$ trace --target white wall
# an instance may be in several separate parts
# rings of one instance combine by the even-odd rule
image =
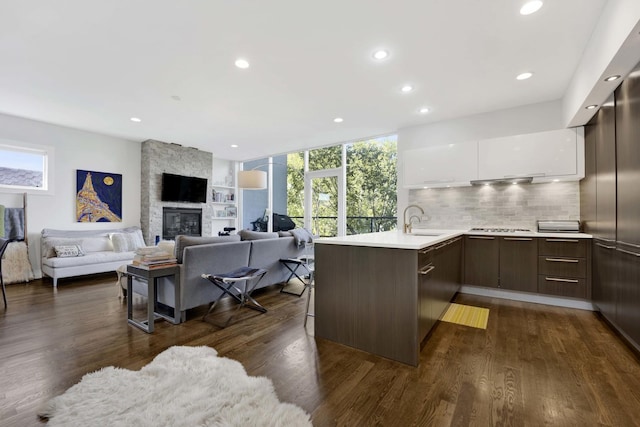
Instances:
[[[54,147],[55,152],[54,177],[52,195],[29,194],[26,218],[28,230],[29,254],[35,276],[40,278],[40,233],[43,228],[52,228],[73,230],[104,229],[140,225],[141,151],[140,143],[103,135],[0,114],[0,139]],[[122,223],[75,223],[76,169],[91,170],[122,174],[123,180],[122,211]],[[3,193],[0,189],[0,204],[21,208],[23,198],[14,194]]]
[[[604,84],[603,79],[608,76],[618,74],[624,78],[635,66],[640,59],[640,38],[637,34],[640,30],[640,0],[609,0],[604,6],[599,20],[583,53],[579,64],[563,99],[563,122],[568,126],[576,126],[585,124],[595,114],[596,110],[587,110],[583,109],[585,103],[601,105],[607,99],[622,80]]]
[[[401,229],[402,215],[403,211],[409,202],[409,190],[403,187],[403,154],[406,150],[444,144],[530,133],[539,132],[564,128],[563,121],[561,100],[529,105],[456,119],[413,127],[400,129],[398,133],[398,216]]]

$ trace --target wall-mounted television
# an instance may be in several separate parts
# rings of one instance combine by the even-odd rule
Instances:
[[[198,203],[205,203],[207,194],[208,182],[206,178],[191,177],[173,174],[163,173],[162,176],[161,201],[187,202]]]

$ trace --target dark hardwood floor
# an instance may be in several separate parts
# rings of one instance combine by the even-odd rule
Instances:
[[[207,306],[188,311],[187,322],[177,326],[158,320],[151,335],[126,324],[126,304],[116,296],[115,274],[95,276],[81,280],[62,280],[56,293],[48,280],[7,286],[9,309],[0,313],[0,426],[36,426],[44,424],[35,416],[39,406],[79,381],[84,374],[110,365],[137,370],[170,345],[211,346],[223,356],[239,360],[250,374],[270,377],[281,400],[297,404],[312,415],[314,426],[451,426],[492,426],[497,425],[530,426],[640,426],[640,363],[636,357],[602,321],[597,313],[458,294],[456,302],[490,308],[487,331],[441,322],[426,341],[418,369],[312,337],[303,327],[305,299],[279,293],[275,286],[253,294],[269,311],[264,315],[244,308],[232,325],[223,330],[201,320]],[[143,299],[137,298],[136,305],[142,307]]]

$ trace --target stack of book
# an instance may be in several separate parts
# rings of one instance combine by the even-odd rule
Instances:
[[[145,247],[137,250],[132,263],[135,267],[146,269],[153,269],[177,266],[177,259],[172,255],[156,247]]]

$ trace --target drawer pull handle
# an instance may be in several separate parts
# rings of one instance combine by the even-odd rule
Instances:
[[[429,247],[422,249],[418,251],[421,254],[425,254],[430,252],[435,248],[432,246],[430,247]]]
[[[530,238],[515,238],[505,237],[504,240],[511,241],[531,241],[534,239]]]
[[[558,282],[571,283],[579,283],[579,280],[575,279],[566,279],[549,277],[545,277],[545,280],[548,281]]]
[[[571,259],[555,258],[546,258],[546,261],[553,262],[575,263],[579,263],[579,260],[575,259]]]
[[[576,239],[559,239],[561,238],[555,239],[549,239],[549,238],[545,240],[548,242],[556,242],[575,243],[579,243],[580,241]]]
[[[609,243],[614,243],[617,241],[613,239],[608,239],[597,237],[599,238],[594,238],[595,241],[601,241]]]
[[[487,236],[468,236],[468,238],[473,239],[491,240],[495,240],[495,237]]]
[[[631,255],[638,257],[640,257],[640,253],[637,253],[625,250],[620,248],[616,248],[616,250],[626,254]]]
[[[434,267],[436,266],[430,265],[427,266],[419,270],[419,274],[422,275],[427,275],[436,268]]]
[[[596,243],[596,246],[607,249],[614,249],[617,247],[613,246],[610,246],[599,243]]]

